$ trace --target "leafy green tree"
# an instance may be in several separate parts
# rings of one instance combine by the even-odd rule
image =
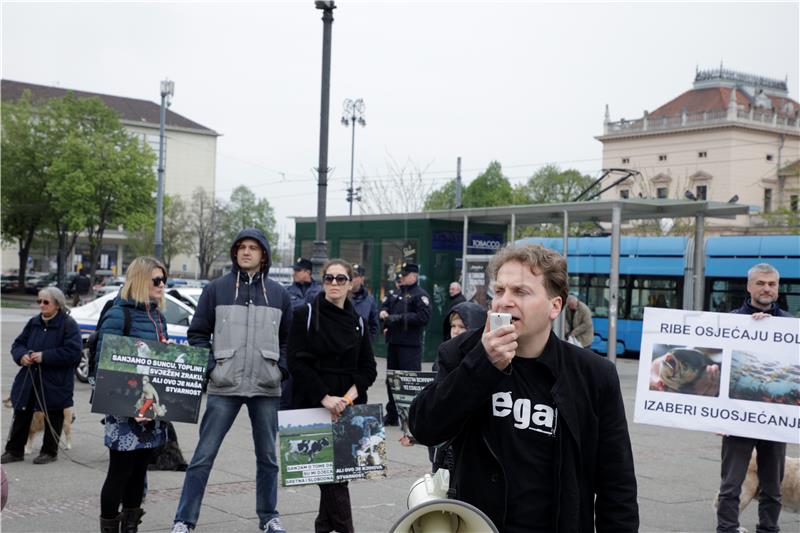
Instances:
[[[513,205],[515,197],[513,189],[508,179],[503,175],[501,164],[497,161],[492,161],[488,166],[486,170],[473,180],[465,190],[462,197],[464,207],[488,207]]]
[[[232,193],[229,201],[225,209],[225,232],[228,242],[232,242],[238,233],[245,228],[258,228],[266,235],[272,246],[277,246],[277,234],[275,230],[276,223],[274,214],[274,210],[266,199],[258,199],[251,189],[244,185],[239,185]]]
[[[130,134],[122,125],[117,114],[97,98],[78,98],[69,93],[65,98],[49,100],[48,104],[49,120],[54,128],[62,128],[63,136],[57,148],[51,169],[54,179],[48,183],[48,191],[52,196],[52,208],[59,216],[56,227],[59,241],[59,273],[63,273],[66,256],[78,231],[85,229],[89,243],[90,269],[89,277],[93,278],[107,228],[121,225],[129,229],[134,229],[146,223],[149,215],[155,209],[153,197],[156,185],[153,167],[155,157],[152,150],[139,139]],[[72,242],[67,238],[73,234]]]
[[[178,255],[191,253],[194,249],[193,234],[190,223],[190,213],[186,202],[178,196],[172,195],[164,195],[164,217],[162,231],[163,246],[162,250],[164,264],[170,272],[172,260]],[[152,255],[154,250],[155,232],[155,210],[152,210],[144,224],[132,231],[128,231],[130,251],[135,255]]]
[[[49,176],[47,171],[49,163],[46,153],[47,139],[43,137],[37,125],[36,116],[30,100],[30,93],[26,92],[18,102],[4,102],[2,108],[2,128],[0,148],[2,155],[0,166],[4,179],[0,193],[0,201],[2,232],[2,241],[9,243],[16,243],[19,248],[18,272],[20,287],[24,288],[26,276],[27,260],[37,233],[48,220],[47,215],[49,211],[45,191]]]
[[[592,183],[593,179],[573,169],[561,170],[557,165],[547,165],[535,172],[526,182],[515,189],[518,204],[531,205],[571,202],[587,187]],[[521,226],[517,229],[517,237],[532,236],[560,236],[563,232],[563,226],[556,224],[535,224],[537,225]],[[592,223],[571,224],[572,231],[578,234],[591,233],[598,228]]]
[[[503,175],[501,164],[496,161],[492,161],[485,171],[478,176],[467,186],[462,191],[462,207],[466,208],[479,207],[487,207],[513,205],[516,198],[515,193],[508,179]],[[428,193],[424,203],[424,210],[455,209],[455,194],[456,180],[451,180],[440,188]]]

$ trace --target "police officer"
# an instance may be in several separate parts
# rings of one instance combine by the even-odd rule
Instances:
[[[374,298],[368,291],[364,284],[365,276],[365,270],[363,266],[359,264],[353,264],[353,274],[351,294],[351,298],[355,309],[366,325],[370,341],[374,341],[380,327],[378,316],[377,304]]]
[[[292,306],[293,310],[312,302],[317,295],[323,288],[320,283],[312,279],[312,264],[310,260],[300,257],[292,267],[293,271],[293,283],[287,288]]]
[[[421,371],[422,345],[423,333],[431,315],[430,299],[428,293],[418,285],[419,266],[413,263],[403,263],[401,270],[401,285],[393,298],[388,296],[383,300],[379,317],[385,324],[388,346],[387,369]],[[384,420],[385,425],[398,425],[399,421],[392,394],[387,379],[387,388],[389,399],[387,406],[387,414]]]

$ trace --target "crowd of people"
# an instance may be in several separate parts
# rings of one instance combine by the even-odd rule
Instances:
[[[488,266],[494,289],[490,312],[510,314],[511,324],[490,328],[486,308],[467,300],[458,281],[450,284],[433,382],[419,393],[410,407],[408,424],[415,440],[429,447],[434,471],[441,466],[450,470],[450,497],[472,504],[488,516],[501,532],[593,531],[622,532],[639,530],[636,474],[619,380],[614,364],[590,350],[594,336],[590,308],[569,290],[566,259],[539,244],[501,248]],[[433,311],[429,295],[419,284],[420,266],[409,261],[400,265],[396,285],[378,303],[366,288],[364,266],[333,258],[322,267],[319,282],[312,277],[312,262],[301,257],[293,264],[294,282],[287,289],[269,277],[272,255],[269,242],[260,229],[242,229],[230,247],[231,271],[204,288],[188,331],[189,345],[209,348],[206,408],[199,425],[199,441],[188,465],[171,532],[188,533],[198,525],[203,497],[218,451],[242,406],[248,407],[256,459],[256,510],[260,532],[284,533],[278,508],[278,463],[276,449],[278,410],[323,407],[335,421],[350,405],[367,403],[368,391],[378,377],[373,344],[382,333],[386,343],[388,369],[420,371],[422,366],[424,332]],[[12,345],[11,354],[19,369],[10,394],[14,415],[1,463],[21,461],[34,413],[42,413],[48,427],[35,465],[56,461],[65,412],[73,403],[73,371],[81,359],[81,334],[60,290],[49,286],[38,293],[39,314],[30,319]],[[135,533],[142,520],[147,468],[153,453],[171,437],[165,422],[149,418],[144,410],[131,417],[104,416],[104,443],[109,449],[108,471],[100,495],[100,530],[104,533]],[[734,436],[723,436],[717,533],[738,532],[739,494],[753,448],[757,450],[760,498],[758,531],[777,531],[786,444]],[[167,270],[156,258],[138,257],[129,265],[122,289],[98,329],[100,335],[115,334],[164,343],[170,342],[163,312]],[[771,265],[758,264],[748,272],[748,298],[737,312],[757,319],[789,315],[777,307],[779,274]],[[320,484],[319,510],[313,525],[315,532],[354,531],[348,484]],[[398,425],[398,414],[388,380],[384,425]],[[564,312],[564,340],[554,332],[553,321]]]

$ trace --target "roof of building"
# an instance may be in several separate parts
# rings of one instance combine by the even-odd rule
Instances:
[[[685,111],[689,113],[701,113],[705,111],[718,111],[727,109],[734,88],[720,86],[707,88],[697,88],[687,91],[649,113],[649,117],[653,118],[679,115]],[[763,97],[769,100],[772,109],[777,110],[779,116],[796,116],[800,110],[800,104],[792,99],[778,95],[764,94]],[[738,106],[742,106],[746,109],[752,107],[762,107],[757,100],[757,95],[750,95],[745,87],[737,87],[736,96],[736,102]]]
[[[130,124],[138,124],[158,127],[160,120],[160,105],[150,101],[125,97],[33,84],[29,83],[3,79],[1,87],[2,101],[15,101],[22,97],[25,90],[30,91],[33,101],[40,102],[50,99],[65,97],[69,92],[80,98],[98,97],[109,107],[117,112],[123,122]],[[217,132],[168,109],[166,113],[166,127],[171,128],[191,130],[198,133],[209,135],[219,135]]]

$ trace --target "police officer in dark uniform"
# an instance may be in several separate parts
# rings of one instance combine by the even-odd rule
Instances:
[[[293,310],[312,302],[319,293],[323,289],[322,285],[311,277],[312,270],[313,266],[311,261],[302,257],[297,259],[296,263],[292,265],[293,273],[293,283],[287,288]]]
[[[363,320],[369,334],[370,341],[374,341],[380,328],[378,317],[378,309],[377,304],[374,298],[369,292],[364,284],[365,276],[365,270],[363,266],[359,264],[353,264],[353,274],[351,294],[351,300],[356,311]]]
[[[388,296],[383,300],[379,317],[383,321],[386,331],[388,347],[387,352],[387,369],[421,371],[422,345],[423,332],[431,316],[430,298],[427,292],[418,285],[419,266],[413,263],[403,263],[401,270],[401,286],[394,296]],[[385,425],[398,425],[399,421],[392,394],[387,379],[387,388],[389,399],[386,416],[384,420]]]

